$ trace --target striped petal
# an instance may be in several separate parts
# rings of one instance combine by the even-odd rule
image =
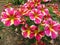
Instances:
[[[40,35],[37,35],[36,38],[36,40],[40,41],[41,38]]]
[[[12,15],[14,12],[14,8],[9,8],[5,9],[5,11]]]
[[[27,38],[27,32],[22,32],[23,37],[26,38]]]
[[[40,19],[37,18],[33,21],[37,24],[40,24],[41,23],[41,19],[39,18]]]
[[[29,16],[31,20],[35,20],[35,19],[34,15],[31,15]]]
[[[50,32],[52,33],[51,36],[52,39],[56,39],[58,35],[58,33],[56,32]]]
[[[10,20],[6,20],[5,22],[5,26],[10,26],[11,24]]]
[[[34,33],[31,33],[30,35],[30,39],[34,38]]]
[[[45,27],[45,33],[47,36],[51,36],[51,30],[50,32],[49,27]]]
[[[30,27],[31,31],[39,30],[38,29],[38,27],[34,25],[31,25]]]
[[[8,16],[5,12],[2,12],[2,17],[0,17],[4,19],[8,18]]]
[[[14,21],[14,25],[16,26],[20,24],[20,20],[16,19]]]
[[[21,28],[22,33],[23,32],[27,30],[28,29],[23,26]]]

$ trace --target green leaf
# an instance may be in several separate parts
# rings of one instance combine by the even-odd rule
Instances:
[[[41,25],[37,26],[39,27],[39,31],[43,31],[44,29],[45,28]]]
[[[51,38],[45,35],[42,39],[44,42],[49,43],[50,43],[51,39]]]
[[[0,30],[4,29],[5,28],[7,27],[5,26],[4,25],[1,21],[0,24]]]
[[[26,20],[27,24],[31,25],[35,25],[34,21],[30,20],[30,18],[29,17],[25,17],[27,21]]]
[[[16,26],[13,25],[9,27],[6,27],[10,29],[13,31],[16,29]]]
[[[54,12],[53,14],[53,10],[52,7],[47,8],[49,9],[49,13],[50,13],[53,20],[57,20],[57,16]]]
[[[27,45],[30,45],[36,42],[35,38],[31,39],[29,39]]]

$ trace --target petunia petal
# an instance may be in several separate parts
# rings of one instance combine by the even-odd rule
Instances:
[[[8,14],[7,16],[6,12],[2,12],[2,17],[0,17],[4,19],[8,18]]]
[[[16,26],[20,24],[20,20],[16,19],[14,21],[14,25]]]
[[[44,10],[46,15],[49,14],[49,11],[46,7]]]
[[[10,20],[6,20],[8,21],[5,21],[5,26],[10,26],[11,24]]]
[[[40,24],[41,23],[41,19],[39,18],[40,19],[37,18],[33,21],[37,24]]]
[[[30,15],[30,19],[32,20],[36,20],[35,19],[34,15]]]
[[[31,31],[33,31],[38,30],[37,26],[33,25],[30,26]]]
[[[56,39],[58,35],[58,33],[56,32],[50,32],[52,33],[51,37],[52,39]]]
[[[45,27],[44,31],[45,29],[45,33],[47,36],[51,36],[51,30],[50,32],[49,27]]]
[[[25,31],[27,29],[23,26],[22,25],[21,31]]]
[[[30,35],[30,39],[34,38],[34,33],[31,33]]]
[[[9,13],[11,15],[15,14],[14,13],[14,8],[6,8],[5,11]]]
[[[36,40],[40,41],[41,38],[40,35],[38,35],[34,38],[36,38]]]
[[[57,25],[53,27],[55,30],[55,31],[59,31],[60,29],[60,24]]]
[[[22,32],[23,37],[26,38],[27,38],[27,32]]]

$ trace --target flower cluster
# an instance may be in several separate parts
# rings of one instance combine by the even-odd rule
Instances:
[[[15,9],[11,7],[7,8],[2,12],[2,14],[1,14],[1,22],[3,22],[5,24],[5,26],[12,26],[12,25],[18,26],[19,25],[22,24],[23,26],[21,27],[21,30],[23,37],[32,39],[32,38],[34,38],[39,41],[42,39],[42,37],[44,37],[45,35],[52,38],[53,39],[57,38],[59,29],[60,30],[60,24],[58,22],[55,21],[51,18],[51,14],[50,14],[48,9],[47,6],[45,6],[44,4],[41,4],[41,0],[29,0],[25,4],[22,5],[20,5],[20,7],[17,8],[17,9]],[[30,24],[32,20],[34,24],[29,25],[29,23],[27,23],[28,22],[28,18],[30,19]],[[44,2],[51,1],[51,0],[43,0]],[[54,12],[56,12],[57,9],[56,9],[57,7],[56,8],[54,7]],[[38,26],[43,26],[43,30],[41,29],[41,27]],[[27,17],[29,17],[27,18]]]
[[[22,30],[22,34],[26,39],[27,37],[31,39],[35,37],[37,41],[38,40],[39,41],[43,36],[44,38],[44,31],[39,31],[37,26],[33,25],[29,26],[27,23],[24,27],[23,25],[21,29]]]

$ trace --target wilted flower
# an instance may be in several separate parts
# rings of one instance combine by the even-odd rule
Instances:
[[[14,8],[6,8],[4,12],[2,12],[1,21],[7,26],[11,26],[13,24],[16,26],[20,24],[21,20],[20,19],[20,15],[17,10],[14,10]]]
[[[57,4],[53,4],[52,6],[53,10],[54,13],[58,15],[56,16],[60,16],[60,12],[58,8],[58,5]]]
[[[58,5],[56,4],[47,4],[49,5],[47,6],[52,8],[52,12],[56,14],[58,16],[60,16],[60,12],[58,8]]]

